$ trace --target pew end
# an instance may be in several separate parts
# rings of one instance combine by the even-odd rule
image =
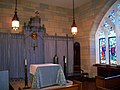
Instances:
[[[120,90],[120,75],[116,75],[118,76],[114,76],[105,78],[100,76],[96,76],[95,78],[96,84],[96,89],[99,90]]]

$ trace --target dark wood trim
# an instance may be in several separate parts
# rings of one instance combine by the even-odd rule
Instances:
[[[113,76],[120,75],[120,65],[115,65],[101,64],[94,64],[93,66],[97,67],[97,75],[99,76],[106,77]]]

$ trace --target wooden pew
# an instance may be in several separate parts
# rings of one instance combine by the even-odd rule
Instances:
[[[96,89],[99,90],[120,90],[120,75],[115,76],[109,77],[106,78],[98,76],[95,77],[96,83]]]

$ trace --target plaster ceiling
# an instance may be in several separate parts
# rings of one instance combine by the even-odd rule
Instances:
[[[50,5],[57,6],[61,7],[68,8],[72,9],[73,4],[72,6],[73,2],[73,0],[30,0],[35,2],[44,3]],[[92,0],[74,0],[75,5],[74,3],[75,8],[90,1]]]

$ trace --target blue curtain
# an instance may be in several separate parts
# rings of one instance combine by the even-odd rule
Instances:
[[[26,34],[26,55],[28,66],[27,64],[28,70],[28,78],[30,78],[30,64],[43,64],[44,62],[44,43],[43,32],[39,32],[38,35],[38,37],[36,41],[37,43],[35,49],[33,47],[33,40],[30,36],[32,32],[27,31]]]
[[[0,70],[8,70],[9,72],[9,77],[12,78],[23,78],[24,74],[24,69],[23,54],[23,35],[17,34],[1,33],[0,34]]]
[[[44,40],[44,46],[45,50],[44,48],[45,56],[45,63],[53,63],[53,57],[54,57],[56,53],[55,52],[56,50],[54,49],[57,49],[57,54],[59,62],[59,65],[60,63],[63,69],[64,67],[63,56],[65,56],[67,58],[68,57],[67,63],[68,67],[67,66],[68,71],[67,69],[68,72],[66,73],[70,74],[73,73],[73,42],[74,44],[73,38],[69,37],[68,38],[63,36],[55,36],[57,37],[50,36],[46,36]],[[56,44],[58,45],[55,46],[55,39],[57,43]]]
[[[29,36],[26,39],[26,55],[28,66],[28,79],[30,76],[29,77],[30,73],[30,64],[38,64],[49,63],[53,63],[53,58],[55,54],[55,40],[57,40],[57,54],[59,58],[59,62],[63,67],[63,56],[66,56],[67,58],[67,40],[68,42],[68,73],[72,73],[73,71],[73,38],[70,38],[66,39],[66,37],[54,37],[48,36],[44,37],[42,32],[40,32],[38,33],[37,46],[35,49],[35,51],[32,45],[32,38],[30,37],[30,33],[32,33],[28,31],[26,35]],[[10,79],[20,78],[24,78],[24,45],[23,34],[16,34],[4,33],[0,33],[0,70],[7,70],[9,71],[9,75]]]

